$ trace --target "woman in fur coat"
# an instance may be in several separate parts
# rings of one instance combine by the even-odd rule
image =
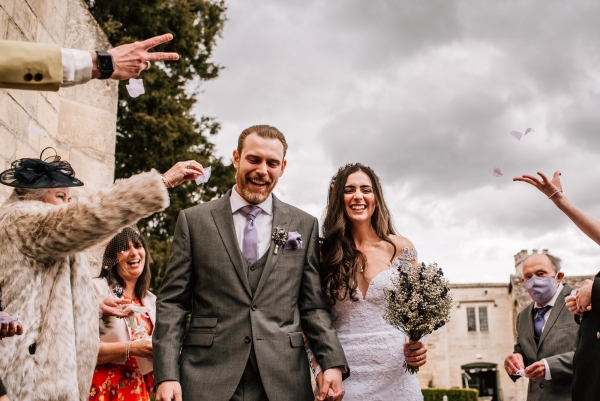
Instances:
[[[203,175],[202,166],[195,161],[179,162],[162,176],[155,170],[118,181],[111,187],[98,191],[89,197],[70,202],[68,187],[84,185],[76,177],[69,163],[57,157],[43,160],[39,159],[21,159],[12,163],[12,168],[0,174],[0,183],[15,187],[14,192],[0,209],[0,285],[4,310],[23,324],[23,335],[5,339],[0,342],[0,376],[6,388],[8,397],[14,401],[83,401],[88,399],[91,382],[98,355],[99,301],[96,297],[84,251],[93,246],[105,242],[126,226],[167,207],[169,203],[167,188]]]

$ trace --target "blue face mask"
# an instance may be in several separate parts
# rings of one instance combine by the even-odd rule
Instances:
[[[533,276],[523,284],[525,288],[532,299],[539,304],[541,304],[548,301],[552,298],[556,291],[555,276],[545,277],[541,277]]]

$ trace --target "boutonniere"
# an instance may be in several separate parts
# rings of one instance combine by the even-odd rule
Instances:
[[[287,232],[283,229],[279,227],[274,229],[272,239],[274,240],[275,244],[274,254],[278,254],[278,250],[281,245],[286,249],[303,249],[303,243],[301,234],[295,231]]]
[[[285,244],[287,239],[287,234],[286,230],[279,227],[276,227],[273,231],[272,239],[274,240],[275,245],[274,254],[277,255],[279,247]]]

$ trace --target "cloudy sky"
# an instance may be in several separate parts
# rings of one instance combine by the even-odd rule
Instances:
[[[600,14],[599,2],[519,1],[488,2],[484,1],[312,0],[229,0],[226,27],[214,53],[214,61],[226,67],[216,80],[203,84],[196,108],[198,114],[216,117],[223,129],[215,139],[218,154],[230,160],[239,133],[250,124],[269,124],[280,128],[289,141],[288,167],[275,192],[281,198],[320,218],[323,214],[329,180],[340,165],[358,161],[372,166],[380,177],[399,232],[414,242],[422,261],[439,263],[453,282],[508,282],[508,275],[514,272],[514,254],[523,249],[546,249],[563,259],[566,274],[595,274],[600,268],[600,247],[579,232],[542,193],[527,184],[512,182],[512,177],[526,173],[561,171],[565,196],[594,216],[600,216],[600,55],[600,26],[594,17]],[[536,131],[518,141],[508,134],[514,130],[522,132],[530,126]],[[501,167],[504,177],[492,177],[495,166]]]

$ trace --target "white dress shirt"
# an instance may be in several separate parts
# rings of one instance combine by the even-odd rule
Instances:
[[[552,306],[552,309],[559,295],[561,294],[564,287],[564,284],[561,283],[558,287],[553,297],[545,306]],[[545,367],[545,380],[552,380],[550,371],[549,366],[545,358],[543,360]],[[544,314],[543,319],[544,317],[544,325],[542,329],[542,334],[548,319],[553,310],[549,310],[548,312]],[[539,308],[539,305],[536,301],[535,308]]]
[[[265,201],[254,206],[260,207],[263,211],[255,218],[255,223],[258,233],[258,258],[260,259],[268,250],[270,246],[272,237],[273,211],[273,199],[271,194]],[[249,204],[237,191],[237,185],[235,185],[232,190],[230,198],[230,202],[233,215],[235,230],[240,250],[244,249],[243,248],[244,230],[247,223],[247,217],[241,213],[239,209]]]
[[[83,84],[92,79],[92,69],[93,67],[91,54],[89,52],[80,50],[61,48],[63,69],[63,82],[61,87],[69,87],[80,84]]]

